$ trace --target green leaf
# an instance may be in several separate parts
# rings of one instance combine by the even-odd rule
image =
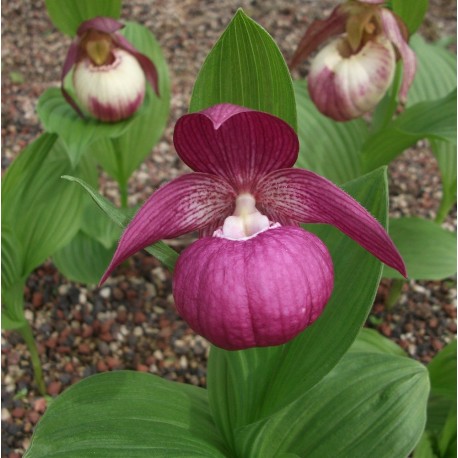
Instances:
[[[112,17],[116,19],[119,18],[121,11],[121,0],[65,0],[65,3],[61,0],[45,0],[46,7],[49,15],[54,25],[62,32],[74,37],[79,26],[84,21],[99,16]]]
[[[456,143],[456,126],[457,122],[456,107],[456,89],[442,99],[431,101],[421,102],[411,107],[384,128],[371,135],[363,145],[362,154],[363,168],[368,171],[389,163],[407,148],[421,139],[426,138],[436,140],[446,140]]]
[[[296,109],[291,78],[285,62],[276,44],[266,31],[239,9],[230,23],[206,59],[199,73],[193,91],[190,106],[190,112],[196,112],[220,103],[231,103],[270,113],[281,118],[297,130]]]
[[[413,458],[439,458],[437,454],[436,454],[434,450],[434,446],[435,438],[427,431],[425,431],[422,436],[420,441],[416,447],[413,454]]]
[[[428,367],[431,383],[431,392],[436,395],[440,395],[456,402],[457,396],[457,344],[456,340],[449,344],[437,354],[429,364]]]
[[[236,447],[232,430],[272,414],[294,400],[321,380],[337,363],[353,342],[366,319],[374,300],[381,272],[381,263],[357,244],[331,226],[315,226],[314,230],[329,248],[334,261],[335,279],[334,292],[322,315],[316,322],[288,344],[276,347],[251,349],[242,351],[228,352],[212,347],[209,360],[208,377],[209,400],[217,423],[229,444]],[[386,170],[380,169],[347,184],[344,189],[363,204],[383,224],[387,222],[387,193]]]
[[[343,123],[338,123],[321,114],[315,107],[308,94],[306,82],[294,82],[294,86],[297,104],[298,122],[298,133],[300,141],[300,151],[296,166],[314,171],[336,183],[343,183],[351,180],[361,175],[360,154],[361,147],[368,136],[368,128],[365,122],[361,119]]]
[[[394,12],[399,15],[407,27],[409,32],[409,34],[413,34],[419,27],[423,21],[425,15],[428,9],[429,5],[429,0],[392,0],[391,4]]]
[[[59,88],[48,88],[40,97],[38,101],[37,110],[38,115],[45,129],[50,132],[58,134],[65,144],[70,159],[74,166],[78,164],[82,157],[87,151],[90,144],[98,139],[114,137],[121,135],[139,114],[139,113],[129,119],[115,123],[105,123],[89,117],[82,119],[75,111],[64,98]]]
[[[433,101],[444,97],[452,91],[457,85],[457,77],[456,68],[457,64],[456,55],[438,44],[427,43],[420,35],[415,35],[411,37],[410,44],[416,55],[417,59],[417,69],[414,81],[409,91],[407,105],[409,107],[424,101]],[[405,0],[399,0],[400,4]]]
[[[61,175],[67,173],[80,173],[72,168],[62,144],[58,141],[56,136],[51,134],[44,134],[24,150],[7,170],[2,185],[2,215],[4,222],[13,229],[23,254],[22,267],[22,276],[26,276],[36,267],[56,251],[70,241],[79,228],[84,194],[78,190],[70,187],[60,179]]]
[[[116,207],[104,197],[98,193],[95,189],[82,180],[75,177],[67,176],[63,176],[64,179],[75,182],[82,186],[89,194],[94,201],[105,214],[114,222],[121,227],[126,227],[130,220],[130,217],[124,212]],[[158,259],[172,271],[178,257],[178,253],[163,242],[159,242],[145,249],[148,252]]]
[[[443,429],[440,435],[439,440],[439,449],[442,457],[450,457],[454,456],[456,458],[457,452],[457,412],[456,403],[450,407],[450,411]]]
[[[270,417],[236,432],[239,456],[274,458],[281,452],[291,452],[308,458],[339,457],[365,457],[390,458],[407,456],[419,440],[424,428],[426,417],[426,405],[429,388],[427,372],[421,364],[408,358],[376,353],[349,353],[342,360],[326,377],[298,399]]]
[[[35,430],[31,445],[24,457],[30,458],[49,457],[86,457],[91,456],[112,458],[157,457],[226,457],[224,446],[217,432],[210,414],[205,390],[190,385],[180,384],[164,380],[152,375],[138,372],[120,371],[93,376],[74,385],[53,401]]]
[[[399,250],[406,264],[408,277],[412,279],[425,279],[434,280],[443,279],[456,273],[456,254],[457,250],[456,239],[456,234],[445,229],[435,223],[424,218],[407,218],[391,219],[389,227],[390,236]],[[389,278],[397,278],[402,279],[403,277],[391,268],[384,266],[383,276]]]
[[[435,140],[431,142],[432,151],[438,162],[441,175],[443,192],[441,203],[437,214],[436,221],[443,221],[452,207],[456,203],[457,197],[457,145],[451,142]]]
[[[353,352],[378,353],[389,354],[396,356],[407,356],[403,349],[396,344],[391,340],[386,338],[373,329],[363,328],[356,339],[348,351]]]
[[[138,167],[151,152],[153,147],[162,135],[168,119],[170,104],[170,80],[167,65],[159,44],[152,33],[145,27],[135,23],[128,22],[122,32],[125,37],[141,52],[149,57],[154,63],[158,72],[159,88],[160,95],[158,98],[148,85],[147,90],[147,99],[139,112],[132,118],[128,127],[117,135],[99,136],[97,141],[89,146],[88,151],[94,155],[106,171],[121,184],[125,184],[134,170]]]
[[[106,247],[95,239],[89,236],[84,232],[80,230],[70,242],[54,254],[52,258],[53,262],[61,273],[69,280],[85,284],[98,284],[102,276],[110,262],[117,245],[113,243],[111,247]]]

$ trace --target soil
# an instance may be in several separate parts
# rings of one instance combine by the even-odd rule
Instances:
[[[206,382],[206,364],[209,346],[205,339],[194,334],[174,311],[170,273],[148,254],[139,253],[115,271],[102,288],[92,287],[67,281],[48,260],[29,276],[25,292],[26,317],[32,325],[41,358],[48,395],[56,396],[72,384],[94,373],[123,369],[129,369],[157,374],[164,378],[204,386]],[[177,119],[187,111],[193,83],[206,56],[239,7],[268,30],[277,42],[286,59],[290,58],[306,27],[316,18],[326,16],[338,2],[329,0],[317,2],[299,0],[231,1],[200,0],[137,0],[124,3],[122,18],[136,21],[148,27],[160,42],[170,69],[172,84],[171,114],[165,133],[148,158],[129,181],[129,203],[133,205],[143,202],[159,185],[183,173],[187,168],[178,160],[172,145],[173,127]],[[35,111],[38,97],[47,87],[59,85],[61,67],[71,40],[55,29],[48,17],[42,0],[2,0],[2,172],[6,169],[23,148],[43,131]],[[410,281],[404,285],[398,302],[390,310],[385,304],[391,281],[383,279],[367,324],[398,343],[414,358],[426,363],[445,345],[456,337],[456,277],[438,281]],[[20,457],[29,446],[33,429],[45,410],[48,400],[37,392],[26,346],[16,332],[2,332],[2,457]],[[427,145],[421,141],[415,149],[407,151],[390,166],[390,210],[392,215],[413,215],[433,219],[441,196],[441,185],[437,165]],[[421,32],[429,41],[456,35],[456,0],[431,0],[429,13]],[[100,184],[106,195],[116,201],[118,197],[114,183],[104,175]],[[446,228],[456,231],[456,208],[445,221]],[[304,65],[293,73],[296,78],[305,77],[306,69]],[[178,248],[190,241],[180,240]]]

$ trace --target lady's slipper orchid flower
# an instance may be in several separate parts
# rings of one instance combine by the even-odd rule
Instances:
[[[415,53],[408,47],[408,31],[401,19],[391,11],[382,7],[384,0],[350,0],[335,8],[327,19],[313,22],[302,39],[292,59],[290,67],[293,68],[330,37],[340,35],[321,50],[312,62],[308,78],[308,86],[311,99],[322,113],[337,121],[346,121],[360,116],[374,108],[384,95],[391,84],[394,76],[396,60],[402,58],[404,66],[403,80],[399,92],[400,102],[405,103],[408,91],[415,75],[416,67]]]
[[[143,102],[145,94],[145,77],[158,95],[158,76],[155,66],[149,58],[137,51],[133,45],[118,32],[123,26],[120,22],[108,17],[99,17],[83,22],[77,30],[77,37],[70,47],[64,64],[61,79],[61,89],[65,98],[78,113],[83,116],[81,111],[64,87],[64,80],[69,71],[74,67],[73,82],[77,98],[83,108],[96,118],[105,122],[115,122],[132,116]]]
[[[173,238],[198,229],[202,237],[183,251],[175,265],[173,291],[177,310],[193,329],[216,345],[231,350],[282,344],[294,337],[318,318],[331,294],[333,286],[333,266],[328,250],[318,237],[302,229],[298,223],[326,223],[334,225],[388,265],[406,275],[403,261],[385,230],[361,205],[330,181],[307,170],[291,168],[297,159],[299,146],[297,135],[287,123],[272,115],[229,104],[220,104],[198,113],[185,115],[177,123],[173,142],[182,160],[196,172],[184,175],[159,188],[140,209],[123,234],[116,252],[103,278],[102,283],[116,266],[136,252],[164,238]]]

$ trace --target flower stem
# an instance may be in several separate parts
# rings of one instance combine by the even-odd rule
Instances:
[[[39,391],[42,395],[46,395],[46,391],[41,364],[38,351],[31,327],[29,323],[25,321],[24,325],[16,330],[20,333],[26,344],[30,353],[34,374],[35,383],[36,383]]]
[[[454,201],[450,202],[450,200],[443,197],[441,201],[435,218],[435,222],[439,224],[443,223],[449,212],[451,208],[454,204]]]
[[[387,310],[391,310],[398,300],[402,290],[405,280],[401,279],[393,279],[389,290],[388,296],[385,303]]]
[[[118,139],[116,138],[111,139],[113,147],[116,161],[117,165],[117,178],[120,194],[121,203],[121,207],[124,209],[128,208],[128,178],[125,177],[123,159],[123,152]]]

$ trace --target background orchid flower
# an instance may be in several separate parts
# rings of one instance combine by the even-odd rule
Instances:
[[[414,79],[416,68],[416,60],[415,55],[408,45],[408,32],[402,20],[393,12],[383,7],[384,0],[367,0],[363,1],[349,0],[335,8],[327,19],[314,21],[304,35],[292,59],[290,67],[294,67],[328,39],[340,35],[321,49],[312,62],[308,78],[309,93],[317,108],[324,114],[337,121],[344,121],[359,117],[374,108],[384,95],[391,84],[394,76],[396,60],[403,59],[403,78],[399,92],[400,102],[405,103],[408,91]]]
[[[92,116],[105,122],[115,122],[132,116],[142,103],[145,95],[145,78],[150,84],[158,95],[158,77],[155,65],[148,57],[137,51],[135,47],[118,32],[123,26],[120,22],[108,17],[97,17],[82,23],[77,31],[77,38],[71,45],[68,51],[61,75],[61,87],[64,97],[79,114],[83,116],[81,111],[64,87],[64,80],[69,71],[74,67],[73,82],[76,96],[82,107],[89,112]]]
[[[193,329],[216,345],[231,350],[282,344],[294,337],[318,318],[331,294],[333,286],[333,266],[328,250],[319,238],[301,228],[298,223],[325,223],[334,225],[388,265],[406,275],[402,259],[383,227],[357,202],[334,184],[310,171],[291,168],[297,159],[299,145],[297,135],[287,123],[272,115],[229,104],[220,104],[198,113],[185,115],[176,123],[174,142],[179,157],[196,172],[183,175],[158,189],[140,209],[125,231],[109,267],[102,279],[102,283],[116,266],[136,252],[164,238],[173,238],[198,229],[202,237],[183,251],[175,266],[173,292],[178,311]]]

